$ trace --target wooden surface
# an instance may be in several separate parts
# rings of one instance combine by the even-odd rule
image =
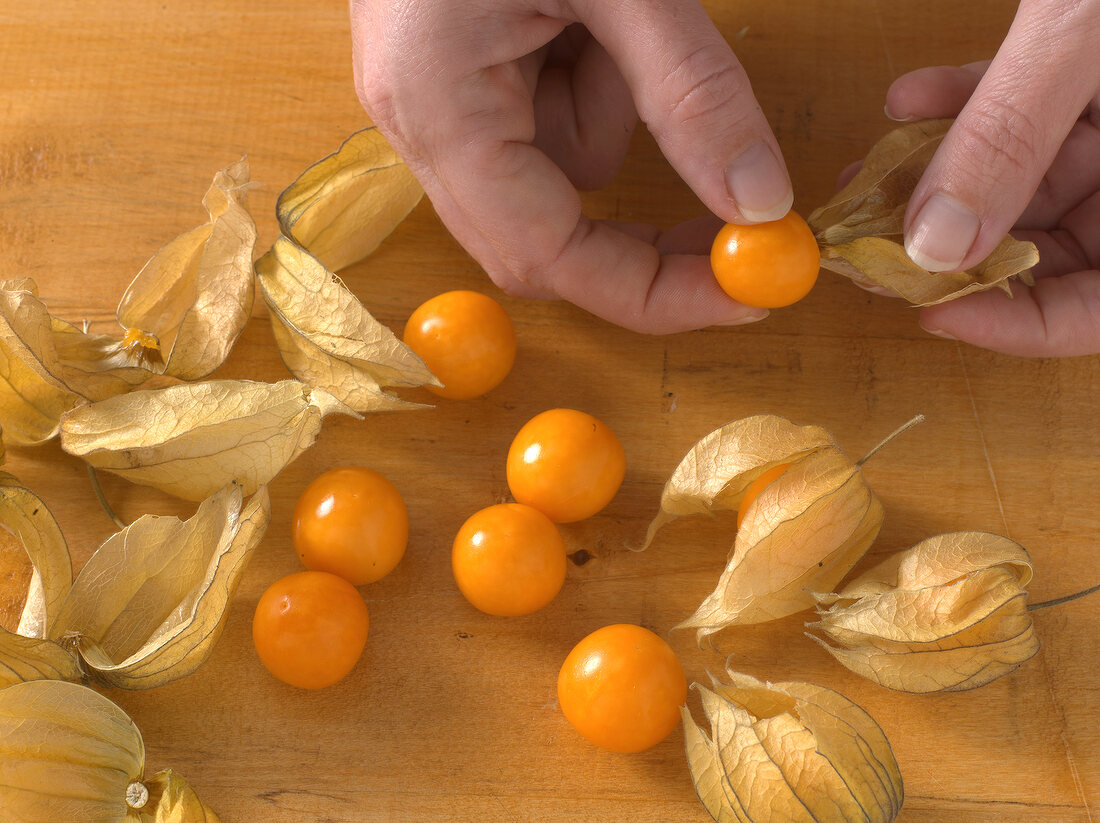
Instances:
[[[664,634],[713,588],[732,539],[727,522],[685,521],[667,527],[649,552],[630,553],[658,504],[662,483],[695,439],[730,419],[765,411],[828,427],[854,456],[917,411],[929,419],[868,465],[867,476],[888,509],[875,557],[938,532],[970,528],[1006,533],[1033,552],[1033,602],[1058,597],[1100,580],[1100,428],[1096,424],[1100,358],[1025,362],[922,334],[914,311],[825,274],[809,299],[757,325],[649,339],[611,327],[567,305],[502,299],[517,325],[520,353],[513,375],[486,399],[439,403],[435,410],[326,421],[320,441],[273,483],[273,523],[246,575],[213,658],[191,678],[145,693],[110,692],[143,729],[151,770],[172,766],[228,821],[706,821],[687,774],[680,730],[650,752],[627,757],[596,750],[569,728],[554,702],[557,667],[579,637],[609,622],[638,622]],[[55,313],[117,334],[113,310],[125,285],[160,244],[206,219],[199,201],[214,171],[247,153],[257,185],[251,199],[263,251],[274,237],[273,199],[296,174],[367,122],[353,94],[345,1],[195,0],[0,2],[0,277],[33,277]],[[971,693],[909,697],[852,676],[802,635],[802,616],[722,633],[718,653],[698,651],[690,634],[671,635],[690,679],[702,679],[731,653],[738,669],[763,678],[808,680],[838,688],[876,716],[892,742],[905,779],[904,823],[1022,820],[1077,823],[1100,819],[1100,596],[1035,613],[1043,650],[1015,674]],[[802,214],[829,197],[836,174],[888,128],[881,105],[890,78],[920,65],[967,62],[990,55],[1012,16],[1009,1],[742,0],[708,6],[745,64],[788,159]],[[289,512],[298,493],[319,471],[357,462],[386,473],[404,494],[412,519],[410,550],[394,574],[362,590],[373,615],[367,652],[353,675],[329,690],[310,694],[282,685],[261,668],[250,641],[251,610],[267,584],[299,567],[289,541]],[[556,602],[527,619],[496,619],[479,614],[460,597],[448,568],[451,537],[469,513],[507,496],[503,460],[511,435],[531,415],[554,405],[582,408],[604,419],[621,436],[629,461],[624,489],[602,515],[563,529],[570,553],[583,550]],[[398,330],[420,301],[452,287],[497,291],[448,236],[425,201],[370,262],[345,270],[345,280],[379,319]],[[40,493],[62,523],[78,567],[114,528],[97,506],[81,463],[53,445],[9,452],[7,468]],[[702,211],[641,131],[618,183],[587,199],[590,214],[673,225]],[[220,376],[284,378],[263,307],[259,308]],[[127,521],[147,512],[187,514],[184,504],[106,476],[106,493]]]

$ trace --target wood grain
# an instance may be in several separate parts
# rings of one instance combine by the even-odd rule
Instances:
[[[154,691],[109,693],[143,729],[151,769],[173,767],[228,821],[706,821],[687,774],[680,732],[640,756],[613,755],[584,743],[555,707],[555,673],[568,650],[585,633],[610,622],[638,622],[664,634],[712,590],[731,542],[728,522],[686,521],[668,526],[649,552],[633,554],[671,470],[695,439],[730,419],[764,411],[826,426],[856,456],[917,411],[929,419],[869,464],[866,475],[887,506],[887,519],[875,557],[946,529],[988,529],[1009,535],[1033,552],[1033,600],[1057,597],[1100,580],[1100,427],[1096,426],[1100,357],[1024,362],[923,335],[912,310],[826,275],[809,299],[758,324],[652,339],[611,327],[565,304],[516,301],[502,296],[447,234],[425,201],[369,261],[342,272],[347,282],[379,319],[397,330],[421,300],[452,287],[478,288],[500,297],[517,325],[520,353],[513,375],[489,397],[416,412],[327,421],[319,442],[274,482],[272,525],[245,578],[214,656],[196,675]],[[115,333],[114,306],[126,285],[157,247],[205,219],[199,202],[213,172],[247,153],[258,185],[250,200],[264,250],[275,236],[274,197],[297,173],[367,122],[353,94],[345,1],[195,0],[30,3],[0,0],[0,277],[34,277],[55,313]],[[838,688],[878,718],[892,742],[907,784],[903,823],[1095,820],[1100,808],[1100,599],[1095,597],[1035,613],[1043,650],[1015,674],[971,693],[918,697],[891,693],[853,676],[802,636],[802,616],[722,633],[717,652],[697,650],[690,635],[670,637],[692,680],[719,669],[728,653],[737,668],[763,678],[809,680]],[[743,61],[788,159],[802,214],[829,197],[837,173],[889,128],[881,107],[890,79],[920,65],[967,62],[991,55],[1012,18],[1013,4],[1003,0],[806,3],[801,0],[710,1],[706,6]],[[409,553],[394,574],[362,590],[373,615],[367,653],[350,678],[321,693],[303,693],[274,681],[259,664],[250,642],[250,614],[266,585],[299,567],[289,541],[290,507],[306,483],[326,467],[365,464],[392,478],[413,517]],[[503,459],[511,436],[532,414],[555,405],[585,409],[612,425],[628,452],[627,482],[607,511],[564,530],[570,553],[579,551],[559,599],[535,616],[508,620],[485,617],[464,602],[449,575],[450,540],[469,513],[507,496]],[[83,465],[53,445],[10,450],[6,468],[43,496],[66,533],[77,569],[113,528],[94,500]],[[590,215],[672,225],[704,211],[640,131],[619,180],[585,200]],[[220,376],[285,377],[263,308],[259,308]],[[189,506],[105,476],[105,492],[127,521],[145,512],[185,514]]]

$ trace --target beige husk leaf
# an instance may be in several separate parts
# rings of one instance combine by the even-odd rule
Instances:
[[[322,418],[334,412],[358,417],[358,413],[324,391],[294,380],[269,383],[239,380],[216,380],[134,392],[74,409],[62,419],[61,448],[99,469],[110,471],[138,484],[149,485],[185,499],[200,501],[236,481],[246,495],[252,494],[312,444],[320,432]]]
[[[125,291],[117,310],[117,321],[128,331],[127,340],[133,358],[161,362],[160,371],[188,381],[207,376],[223,363],[251,314],[255,290],[252,263],[257,230],[245,204],[250,175],[247,159],[243,158],[217,173],[202,202],[209,215],[209,222],[175,238],[153,256]]]
[[[922,693],[974,689],[1013,671],[1037,652],[1039,644],[1026,603],[1026,587],[1033,574],[1027,551],[1006,537],[983,532],[959,532],[932,537],[890,558],[858,578],[838,594],[818,594],[820,620],[807,626],[823,635],[809,634],[847,668],[884,686],[901,691]]]
[[[56,435],[61,415],[85,400],[97,401],[127,391],[142,383],[153,374],[147,369],[130,365],[130,359],[117,350],[118,340],[104,335],[91,334],[52,315],[38,296],[37,286],[30,277],[0,282],[0,420],[6,441],[19,445],[34,445],[47,441]]]
[[[771,468],[836,444],[831,435],[821,427],[797,425],[782,417],[767,414],[748,417],[728,423],[706,435],[695,444],[681,461],[663,488],[659,512],[649,526],[643,549],[651,544],[658,530],[667,523],[682,516],[737,509],[744,491],[758,477]]]
[[[862,709],[835,691],[801,682],[766,683],[729,670],[730,684],[713,681],[711,689],[696,684],[710,728],[709,735],[696,725],[687,707],[682,708],[688,764],[698,795],[709,814],[718,822],[767,823],[778,820],[806,823],[888,823],[896,818],[904,800],[902,777],[888,741],[878,724]]]
[[[59,526],[48,508],[42,500],[13,476],[5,472],[0,472],[0,527],[11,534],[24,549],[33,570],[16,633],[27,638],[46,638],[61,605],[72,585],[72,566],[67,544]]]
[[[955,299],[969,293],[996,287],[1011,295],[1009,279],[1015,276],[1031,285],[1030,269],[1039,261],[1035,245],[1006,236],[990,255],[973,268],[959,273],[932,273],[914,264],[903,247],[903,221],[908,200],[921,176],[953,121],[948,119],[923,121],[899,127],[886,135],[871,150],[855,178],[825,205],[812,213],[808,221],[817,238],[822,254],[821,266],[847,277],[862,285],[885,287],[919,307]]]
[[[190,520],[146,515],[105,541],[85,564],[61,608],[50,638],[79,652],[89,676],[109,686],[130,689],[153,688],[191,674],[207,659],[224,626],[230,601],[252,553],[261,540],[270,518],[270,503],[265,485],[243,506],[240,487],[227,487],[203,502]]]
[[[17,682],[36,680],[57,680],[80,681],[84,678],[78,658],[73,653],[51,641],[29,637],[0,630],[0,690]]]
[[[827,431],[813,426],[798,426],[780,417],[761,415],[730,423],[701,439],[675,470],[662,495],[661,511],[649,528],[649,540],[662,523],[685,514],[738,508],[747,487],[766,470],[781,464],[790,465],[783,474],[766,486],[747,510],[726,566],[716,587],[691,617],[676,628],[695,628],[698,642],[730,625],[754,623],[780,618],[813,606],[811,592],[833,587],[850,571],[874,541],[884,519],[883,506],[864,481],[860,468],[842,454]]]
[[[0,528],[7,532],[5,550],[24,557],[31,569],[29,583],[24,593],[18,623],[13,632],[0,627],[0,688],[19,682],[40,679],[81,680],[83,676],[77,656],[44,638],[72,584],[71,562],[66,543],[58,525],[44,502],[11,475],[0,471]]]
[[[423,190],[408,167],[398,156],[374,126],[350,135],[337,151],[306,169],[278,198],[276,212],[282,233],[312,254],[330,271],[337,271],[368,256],[412,210],[422,197]]]
[[[376,320],[345,285],[317,259],[284,237],[279,237],[269,252],[256,263],[256,271],[262,295],[270,310],[273,331],[283,360],[291,372],[302,381],[325,390],[359,412],[390,410],[418,406],[384,392],[381,387],[393,385],[414,386],[439,383],[423,361],[388,328]]]
[[[62,821],[95,821],[99,823],[218,823],[218,817],[204,805],[182,779],[167,769],[144,782],[145,752],[141,734],[131,719],[112,701],[89,688],[74,683],[41,680],[19,683],[0,690],[0,757],[4,778],[0,783],[0,808],[8,819],[22,823],[58,823]]]
[[[220,819],[197,795],[184,778],[169,769],[157,773],[144,784],[151,795],[145,809],[140,816],[140,823],[220,823]]]

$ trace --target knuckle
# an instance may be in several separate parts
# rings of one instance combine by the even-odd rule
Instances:
[[[976,103],[960,123],[960,138],[963,149],[969,156],[980,158],[980,171],[985,176],[1000,176],[1007,169],[1017,173],[1030,174],[1042,153],[1043,130],[1027,113],[1011,101],[995,97],[990,97]]]
[[[361,104],[376,124],[384,129],[393,129],[396,125],[396,102],[392,86],[375,73],[364,70],[358,73],[356,80],[356,93]]]
[[[732,58],[724,44],[707,44],[687,54],[672,68],[663,81],[665,105],[677,121],[685,123],[704,119],[715,113],[728,111],[742,97],[747,86],[744,71]]]

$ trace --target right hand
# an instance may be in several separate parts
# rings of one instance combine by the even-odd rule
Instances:
[[[655,226],[591,220],[583,215],[577,188],[597,188],[611,181],[622,162],[639,113],[674,168],[721,221],[745,223],[778,219],[791,208],[792,189],[779,147],[754,97],[745,72],[697,0],[553,0],[549,5],[528,0],[449,0],[351,0],[357,90],[367,112],[417,176],[446,226],[503,290],[519,296],[566,299],[602,318],[637,331],[663,333],[757,320],[768,313],[733,302],[717,287],[706,258],[719,221],[685,223],[662,236]]]

